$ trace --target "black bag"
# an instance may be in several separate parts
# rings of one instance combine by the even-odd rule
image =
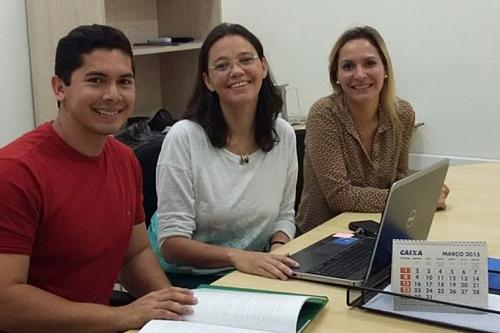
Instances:
[[[175,122],[175,121],[169,112],[165,109],[159,109],[154,115],[148,122],[149,126],[152,131],[164,131],[167,127],[172,126]]]
[[[127,126],[115,134],[115,138],[133,149],[134,149],[144,144],[152,142],[163,141],[167,127],[172,126],[175,121],[168,111],[164,109],[159,109],[151,119],[144,117],[133,118],[129,119]]]

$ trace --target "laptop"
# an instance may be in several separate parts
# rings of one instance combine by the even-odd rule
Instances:
[[[444,159],[436,163],[392,184],[385,205],[378,232],[376,237],[354,237],[348,238],[331,235],[290,256],[300,264],[300,268],[294,270],[294,278],[343,285],[361,286],[369,282],[379,282],[390,275],[390,270],[392,255],[392,239],[409,239],[426,240],[428,235],[449,164],[449,159]]]

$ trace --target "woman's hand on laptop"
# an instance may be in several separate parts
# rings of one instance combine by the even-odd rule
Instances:
[[[229,260],[235,268],[242,272],[258,275],[275,279],[286,280],[293,275],[292,268],[300,267],[298,263],[286,255],[281,255],[269,253],[247,251],[234,249],[230,254]]]

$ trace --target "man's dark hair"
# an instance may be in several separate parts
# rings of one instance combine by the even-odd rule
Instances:
[[[235,35],[240,36],[247,40],[255,49],[259,58],[264,59],[264,53],[262,45],[256,36],[244,27],[238,24],[234,24],[222,23],[214,28],[208,35],[204,41],[200,51],[194,91],[186,112],[184,118],[192,120],[200,124],[204,129],[213,146],[218,147],[223,147],[227,144],[228,131],[228,127],[223,115],[219,102],[218,96],[216,92],[211,92],[206,86],[203,79],[203,73],[208,74],[208,64],[209,52],[213,44],[223,37]],[[270,151],[279,139],[275,129],[275,121],[283,103],[281,96],[273,81],[269,67],[268,74],[262,83],[258,98],[255,123],[255,140],[260,149],[264,151]]]
[[[131,46],[129,40],[122,31],[112,27],[104,25],[92,24],[94,25],[82,25],[72,30],[64,37],[59,40],[56,51],[55,62],[55,75],[59,77],[68,87],[71,83],[71,77],[73,72],[81,66],[83,62],[82,55],[90,53],[97,49],[119,50],[130,57],[132,65],[134,71],[133,55]]]

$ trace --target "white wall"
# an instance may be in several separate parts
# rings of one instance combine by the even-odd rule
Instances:
[[[34,127],[34,118],[33,114],[30,71],[25,8],[25,2],[20,0],[2,0],[0,3],[0,44],[1,46],[0,51],[0,147],[27,131]]]
[[[300,99],[300,109],[290,104],[295,97],[293,93],[288,96],[289,113],[306,114],[311,104],[317,99],[331,92],[328,77],[328,54],[335,40],[344,30],[353,26],[366,24],[376,27],[385,39],[390,51],[395,69],[399,95],[411,102],[417,114],[417,119],[426,123],[415,134],[412,150],[412,165],[422,165],[437,157],[448,156],[455,162],[472,162],[484,160],[500,160],[500,83],[500,19],[500,0],[380,0],[375,2],[367,0],[229,0],[223,2],[223,20],[243,24],[257,35],[263,43],[274,74],[278,83],[288,83],[297,88]]]
[[[380,0],[375,2],[367,0],[225,0],[223,4],[223,20],[242,23],[259,36],[263,43],[274,74],[278,83],[290,83],[298,92],[300,107],[295,102],[295,90],[290,88],[288,96],[288,111],[291,116],[306,115],[311,104],[317,99],[331,93],[327,71],[329,50],[341,32],[355,25],[368,24],[377,28],[385,38],[392,55],[400,96],[411,102],[417,113],[417,119],[426,123],[416,133],[412,150],[412,165],[423,165],[437,157],[449,156],[456,162],[490,160],[500,160],[500,100],[496,97],[500,92],[500,20],[496,19],[500,11],[500,0]],[[0,69],[0,147],[34,126],[30,80],[28,46],[24,0],[1,0],[0,5]]]

